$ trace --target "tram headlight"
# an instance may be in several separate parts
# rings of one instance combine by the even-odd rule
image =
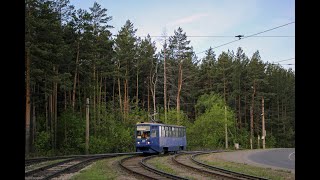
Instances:
[[[148,144],[150,144],[149,140],[147,143]]]
[[[140,144],[140,142],[137,142],[137,144]]]

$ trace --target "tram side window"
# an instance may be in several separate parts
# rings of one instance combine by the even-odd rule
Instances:
[[[164,126],[161,126],[161,137],[165,137],[165,133]]]
[[[156,130],[152,129],[151,132],[151,137],[156,137]]]

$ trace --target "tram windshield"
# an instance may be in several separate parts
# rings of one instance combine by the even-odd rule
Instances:
[[[135,138],[140,139],[148,139],[150,136],[150,126],[137,126],[137,137]]]

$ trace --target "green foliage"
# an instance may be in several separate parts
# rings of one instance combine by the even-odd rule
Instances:
[[[147,112],[144,110],[138,107],[133,108],[135,109],[130,110],[129,117],[128,115],[129,122],[131,125],[135,125],[138,122],[142,122],[140,121],[147,122],[151,119],[148,116],[148,112]]]
[[[239,129],[232,131],[235,132],[234,136],[230,137],[230,142],[239,143],[239,147],[245,149],[249,149],[250,147],[250,140],[249,142],[250,136],[250,132],[243,128],[241,129]],[[232,146],[235,144],[231,144]],[[235,129],[234,127],[233,129]]]
[[[60,152],[63,154],[81,154],[85,152],[85,119],[81,118],[78,113],[73,113],[71,109],[68,110],[62,113],[59,119],[61,123],[59,123],[59,135],[62,140],[60,146]]]
[[[159,118],[163,123],[175,125],[179,125],[188,127],[192,125],[191,124],[189,120],[187,115],[182,111],[181,110],[179,114],[178,114],[176,109],[174,108],[170,108],[167,113],[167,120],[165,123],[165,117],[164,115]],[[180,122],[179,124],[177,120],[178,116],[180,118]]]
[[[51,138],[50,133],[43,131],[42,131],[37,134],[37,139],[35,141],[35,150],[37,155],[40,156],[49,156],[53,154],[51,146]]]
[[[90,154],[99,153],[124,152],[133,151],[134,147],[134,125],[137,123],[129,118],[130,122],[129,121],[127,125],[123,122],[116,119],[117,113],[115,112],[108,112],[100,114],[101,119],[97,128],[97,136],[91,135],[90,140],[89,150]],[[135,111],[130,112],[129,117],[134,117],[138,119],[142,119],[146,116],[144,111],[136,109]]]
[[[118,125],[116,128],[116,131],[113,137],[114,141],[113,151],[111,152],[133,152],[134,150],[134,126],[132,127],[127,127],[122,125]]]
[[[227,121],[225,121],[225,110],[224,106],[225,106],[223,99],[218,95],[212,93],[211,95],[206,94],[201,96],[198,100],[197,105],[196,103],[197,116],[196,120],[191,128],[187,131],[188,145],[191,149],[196,148],[201,148],[210,149],[220,148],[224,147],[225,141],[225,124],[226,122],[229,128],[233,125],[233,121],[234,117],[232,110],[228,107],[226,113]]]
[[[277,144],[275,137],[272,135],[268,135],[270,136],[266,136],[266,148],[275,148],[276,142]]]
[[[106,153],[110,153],[112,149],[112,140],[107,137],[100,137],[90,136],[90,140],[89,149],[90,154],[95,154]]]

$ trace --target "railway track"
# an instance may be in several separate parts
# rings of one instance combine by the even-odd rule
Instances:
[[[145,162],[155,157],[159,157],[159,155],[147,156],[143,156],[139,153],[134,152],[132,153],[115,153],[107,154],[85,155],[65,156],[46,158],[42,158],[30,159],[26,162],[26,166],[28,165],[45,161],[50,161],[60,159],[63,161],[58,162],[25,172],[25,179],[50,179],[61,175],[66,173],[70,173],[78,171],[92,162],[99,159],[114,157],[124,155],[134,155],[123,159],[119,161],[120,166],[131,173],[140,178],[145,179],[186,179],[186,178],[167,173],[156,169],[152,166]],[[210,153],[216,153],[222,151],[209,151],[205,152],[197,151],[192,152],[183,152],[175,155],[171,158],[174,163],[200,173],[208,175],[214,179],[218,179],[247,180],[247,179],[254,180],[266,180],[265,178],[257,177],[240,173],[235,172],[220,168],[208,165],[196,159],[197,156]]]
[[[90,155],[68,156],[61,157],[43,158],[38,158],[35,160],[29,160],[27,164],[39,163],[40,162],[54,160],[61,158],[59,159],[64,159],[68,158],[69,159],[65,160],[45,166],[38,168],[25,172],[25,179],[39,179],[43,180],[50,179],[57,177],[63,174],[77,171],[81,169],[90,163],[96,160],[124,155],[126,155],[141,154],[133,152],[135,153],[120,153],[102,154]]]
[[[25,166],[41,162],[54,160],[61,159],[75,158],[88,157],[92,157],[109,156],[107,157],[112,156],[117,155],[115,156],[124,155],[141,154],[143,153],[133,152],[130,152],[126,153],[108,153],[102,154],[84,155],[75,155],[61,156],[47,157],[43,157],[33,158],[25,159]]]
[[[78,158],[70,159],[60,162],[56,163],[46,166],[33,170],[29,171],[25,173],[25,179],[40,179],[42,180],[49,179],[60,176],[66,172],[73,170],[75,170],[75,171],[80,169],[86,165],[90,162],[97,159],[97,157],[93,157],[95,158]]]
[[[158,170],[154,168],[146,163],[146,160],[150,159],[154,157],[158,157],[158,155],[156,155],[147,157],[141,156],[133,156],[122,159],[119,163],[121,167],[133,174],[139,176],[139,178],[150,179],[155,179],[159,180],[159,179],[163,180],[168,179],[173,179],[186,180],[186,178],[181,177]]]
[[[212,152],[192,153],[188,153],[178,154],[173,156],[172,159],[175,163],[179,165],[187,168],[192,170],[207,174],[212,176],[215,178],[219,179],[238,180],[267,180],[264,178],[258,177],[245,174],[227,170],[205,164],[195,159],[195,157],[200,155],[219,152],[220,151],[212,151]]]

